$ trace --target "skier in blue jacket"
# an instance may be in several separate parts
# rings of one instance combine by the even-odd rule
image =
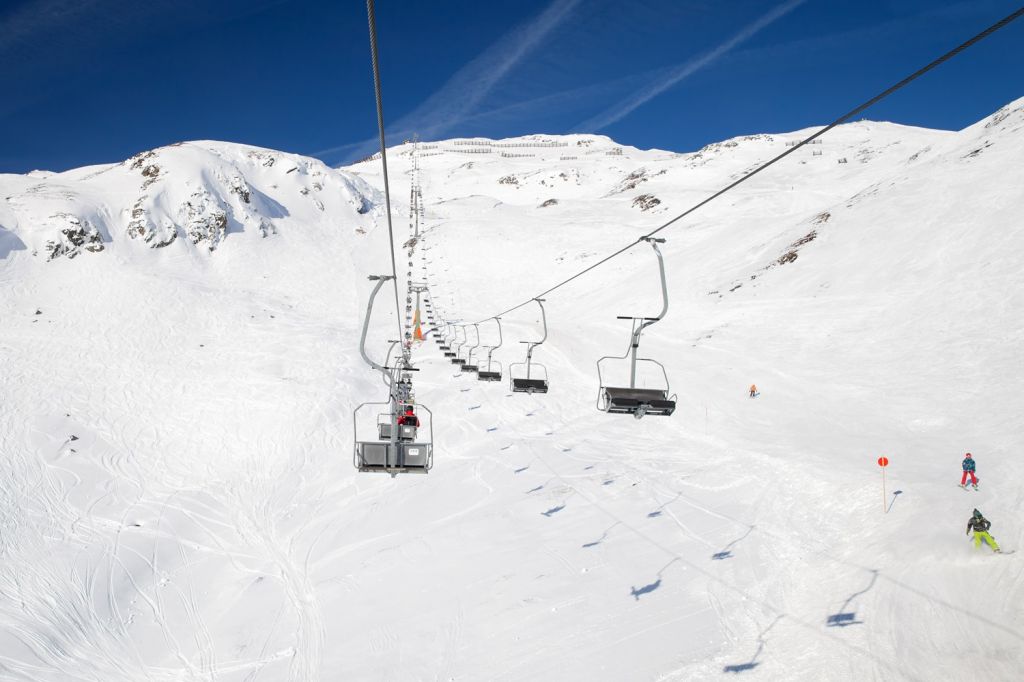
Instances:
[[[966,482],[968,475],[970,476],[972,485],[975,490],[977,490],[977,478],[975,474],[976,465],[972,457],[971,453],[966,453],[965,457],[962,463],[963,474],[960,486],[966,489]]]

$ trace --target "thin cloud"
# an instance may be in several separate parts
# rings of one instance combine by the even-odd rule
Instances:
[[[622,119],[644,104],[693,74],[711,65],[742,43],[748,40],[765,28],[806,2],[806,0],[788,0],[773,9],[712,50],[669,70],[664,77],[639,89],[627,98],[577,126],[576,131],[594,132],[605,128]]]
[[[552,32],[570,16],[581,0],[553,0],[539,15],[527,24],[507,33],[485,51],[460,69],[437,91],[411,112],[388,126],[388,134],[394,136],[406,136],[416,132],[425,138],[437,137],[475,114],[477,109],[498,83],[502,80],[548,37]],[[375,144],[375,137],[364,141],[328,148],[312,153],[317,156],[352,150],[360,150],[356,157],[372,150]]]
[[[97,52],[115,50],[150,41],[159,34],[229,22],[263,11],[290,0],[221,0],[217,3],[199,0],[34,0],[6,11],[0,9],[0,62],[5,68],[0,70],[0,87],[7,95],[13,91],[18,94],[0,100],[0,119],[32,104],[59,96],[75,78],[87,74],[90,79],[97,76],[90,70]]]
[[[97,5],[96,0],[40,0],[17,8],[4,16],[0,17],[0,53],[5,53],[13,49],[30,43],[41,34],[57,26],[64,26],[92,13]]]

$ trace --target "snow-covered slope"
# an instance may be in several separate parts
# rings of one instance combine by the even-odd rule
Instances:
[[[948,133],[866,121],[844,126],[662,233],[671,299],[668,317],[644,334],[642,354],[664,361],[680,406],[671,418],[611,416],[595,411],[597,357],[624,352],[629,332],[615,315],[656,313],[660,302],[655,257],[644,244],[547,297],[550,338],[534,355],[549,370],[551,393],[526,397],[454,372],[431,343],[415,349],[417,397],[435,412],[436,468],[426,477],[357,475],[351,466],[352,408],[383,390],[355,351],[370,274],[389,272],[379,161],[337,171],[300,156],[217,142],[193,142],[148,152],[111,166],[0,179],[0,679],[25,680],[587,680],[710,680],[729,673],[760,679],[1016,679],[1024,665],[1021,555],[975,551],[961,533],[975,505],[994,521],[993,534],[1009,550],[1022,543],[1020,379],[1024,184],[1017,169],[1024,147],[1023,99],[964,131]],[[447,141],[418,145],[426,227],[408,270],[428,280],[438,309],[448,317],[476,321],[517,304],[664,222],[804,135],[800,132],[736,138],[691,154],[635,150],[595,135]],[[505,345],[495,355],[507,367],[540,331],[535,305],[504,316]],[[413,144],[390,154],[396,198],[408,196]],[[396,331],[385,295],[369,334],[378,357]],[[958,490],[960,458],[969,449],[979,462],[980,492]],[[891,459],[884,499],[876,457]],[[393,210],[404,243],[407,203]],[[485,344],[497,337],[491,321],[480,328]]]

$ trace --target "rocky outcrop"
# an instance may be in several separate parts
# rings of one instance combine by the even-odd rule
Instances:
[[[186,236],[191,243],[195,245],[203,244],[212,252],[217,248],[227,233],[227,212],[214,197],[204,191],[200,191],[193,194],[181,208],[182,222]]]
[[[47,260],[53,260],[62,256],[72,259],[84,251],[93,252],[99,252],[104,250],[101,232],[88,221],[67,213],[58,213],[49,218],[56,223],[59,236],[55,239],[47,240],[44,248],[47,255]]]
[[[631,206],[640,208],[640,210],[645,212],[655,207],[661,203],[660,199],[651,194],[641,194],[634,198]]]

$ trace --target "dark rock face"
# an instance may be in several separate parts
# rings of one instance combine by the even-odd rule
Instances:
[[[93,252],[99,252],[104,250],[101,233],[87,221],[71,214],[57,213],[50,219],[63,224],[58,228],[59,238],[47,241],[44,247],[48,261],[63,256],[72,259],[84,251]]]
[[[223,239],[227,232],[227,212],[214,197],[204,191],[200,191],[193,194],[181,210],[183,215],[185,234],[192,244],[197,245],[203,243],[210,251],[214,251]]]
[[[239,196],[242,201],[247,204],[251,202],[251,192],[245,180],[238,176],[231,178],[230,185],[230,192]]]
[[[641,211],[648,211],[661,203],[660,199],[651,194],[641,194],[634,198],[631,206],[639,207]]]

